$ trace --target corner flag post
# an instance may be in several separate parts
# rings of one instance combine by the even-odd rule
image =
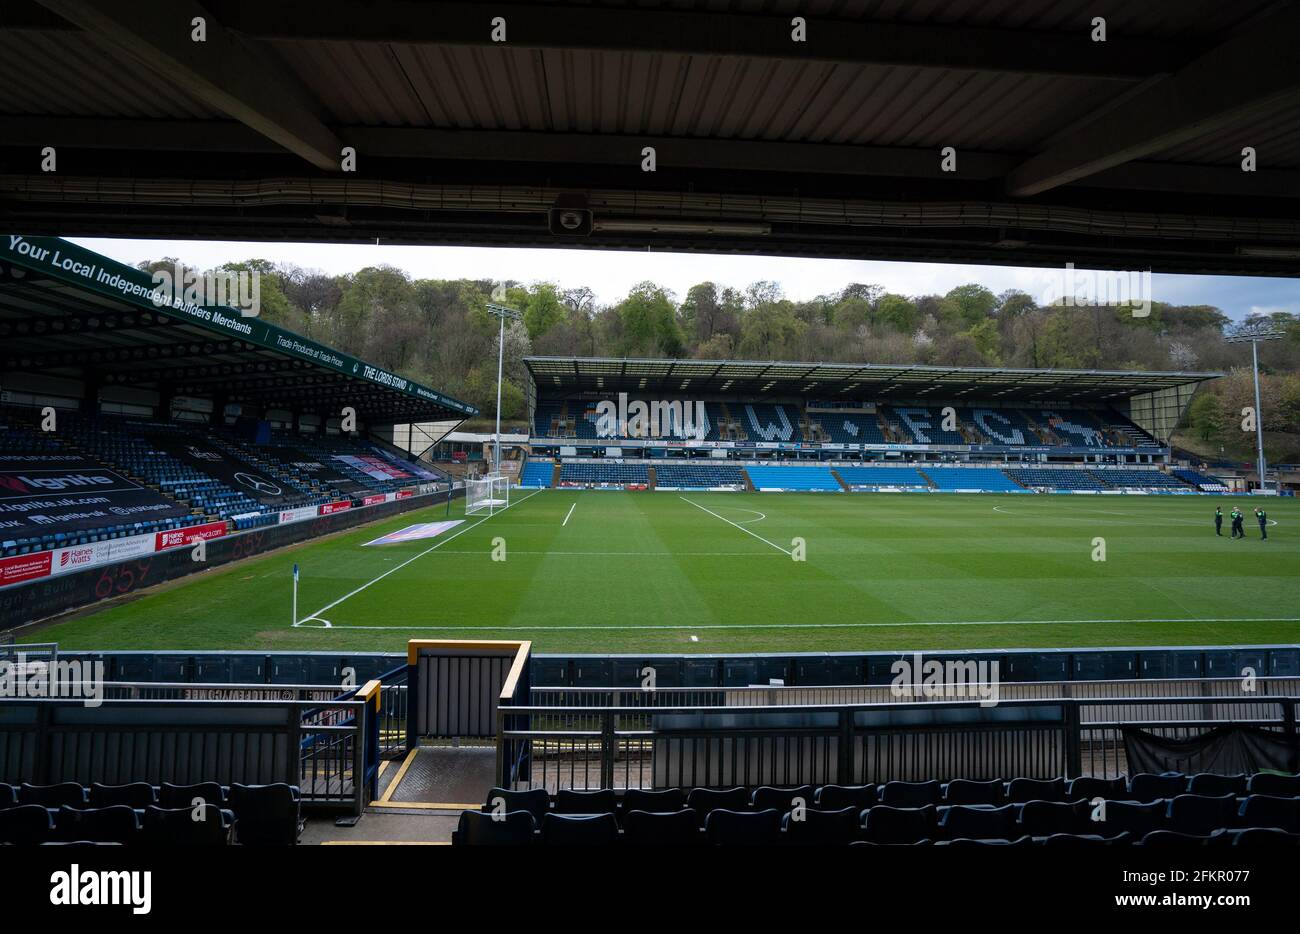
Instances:
[[[298,586],[299,576],[299,568],[296,562],[293,566],[293,587],[292,610],[292,623],[295,627],[297,623]]]

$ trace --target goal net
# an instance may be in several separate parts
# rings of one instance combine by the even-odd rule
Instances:
[[[486,477],[466,480],[465,515],[482,513],[491,514],[509,506],[509,479],[498,474]]]

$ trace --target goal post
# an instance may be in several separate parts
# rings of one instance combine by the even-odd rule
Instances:
[[[484,514],[490,515],[509,506],[509,495],[510,489],[509,478],[501,475],[492,475],[486,477],[466,480],[465,507],[465,515]]]

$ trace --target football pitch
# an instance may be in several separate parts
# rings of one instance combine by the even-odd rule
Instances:
[[[761,652],[1292,643],[1300,641],[1300,503],[1287,499],[1265,501],[1272,524],[1264,542],[1250,510],[1260,501],[1196,497],[867,494],[768,494],[515,490],[505,511],[465,517],[461,502],[411,513],[194,576],[25,634],[28,641],[57,641],[63,649],[192,649],[398,651],[409,638],[531,638],[535,651],[604,653]],[[383,545],[365,545],[385,533],[447,518],[462,520],[434,537]],[[1212,516],[1215,505],[1247,511],[1246,541],[1215,537]],[[301,566],[297,620],[291,611],[292,565]]]

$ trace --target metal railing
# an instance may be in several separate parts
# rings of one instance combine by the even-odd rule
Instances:
[[[332,696],[323,698],[182,697],[185,691],[207,692],[213,685],[104,684],[105,697],[93,705],[78,697],[0,699],[0,782],[42,784],[64,782],[119,784],[140,781],[156,785],[164,781],[180,784],[208,781],[253,784],[284,782],[299,787],[304,808],[341,809],[358,815],[373,796],[378,763],[377,738],[368,738],[378,727],[371,696],[336,700],[337,686],[297,686],[292,693],[316,693],[323,688]],[[129,696],[154,690],[174,696]]]
[[[894,703],[904,702],[925,703],[953,698],[954,694],[927,696],[922,693],[898,695],[887,684],[806,686],[760,685],[725,687],[663,687],[659,688],[535,686],[528,691],[529,705],[551,707],[638,707],[773,706]],[[1125,699],[1180,696],[1258,697],[1263,695],[1300,696],[1299,676],[1258,677],[1248,688],[1243,678],[1118,679],[1082,681],[1062,681],[998,682],[996,686],[1000,700],[1063,699]],[[966,683],[968,697],[993,685]]]
[[[58,644],[53,642],[45,643],[26,643],[4,642],[0,644],[0,659],[10,659],[22,655],[27,661],[50,660],[58,657]]]
[[[406,754],[408,741],[409,667],[404,664],[375,677],[381,684],[377,726],[378,732],[378,755],[382,758],[400,758]]]
[[[1138,727],[1163,738],[1184,739],[1218,726],[1249,723],[1296,738],[1297,699],[1277,696],[1234,697],[1226,705],[1220,695],[1199,696],[1020,699],[985,708],[972,701],[935,700],[928,703],[767,705],[744,706],[502,707],[498,712],[498,778],[504,787],[561,789],[878,783],[893,780],[1082,776],[1113,777],[1127,772],[1123,728]],[[1129,710],[1168,712],[1161,716],[1128,717]]]

